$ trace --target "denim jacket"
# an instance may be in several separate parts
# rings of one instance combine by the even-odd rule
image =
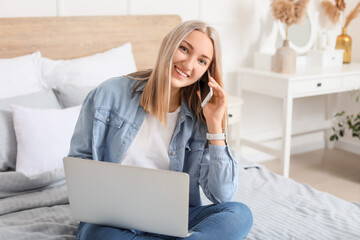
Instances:
[[[69,156],[116,163],[121,163],[126,152],[139,130],[147,112],[138,104],[144,87],[140,87],[132,98],[132,92],[136,81],[126,77],[116,77],[106,81],[90,92],[84,101],[74,132],[71,142]],[[189,173],[190,180],[190,192],[189,207],[201,205],[199,184],[208,199],[214,203],[219,203],[231,200],[237,188],[238,182],[238,167],[231,154],[228,146],[218,146],[207,144],[206,136],[207,126],[199,121],[186,104],[182,100],[179,115],[168,151],[170,159],[170,170]]]

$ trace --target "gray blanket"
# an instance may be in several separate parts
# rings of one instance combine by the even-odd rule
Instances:
[[[247,239],[257,239],[261,240],[268,239],[324,239],[329,240],[334,239],[360,239],[360,204],[345,201],[323,192],[318,191],[305,184],[301,184],[290,179],[286,179],[268,170],[262,166],[252,167],[255,166],[245,162],[240,162],[239,187],[234,200],[243,202],[251,208],[254,218],[254,226]],[[78,222],[72,219],[70,212],[64,179],[64,174],[62,170],[57,170],[38,175],[30,179],[20,173],[13,172],[5,173],[0,173],[0,240],[33,239],[75,239]]]
[[[32,178],[28,178],[21,173],[15,172],[0,173],[0,240],[6,240],[27,239],[31,240],[36,239],[75,239],[75,235],[78,223],[71,216],[68,202],[66,186],[64,183],[64,173],[61,169],[37,175]]]

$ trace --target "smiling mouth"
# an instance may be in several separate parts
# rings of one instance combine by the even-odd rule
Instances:
[[[175,69],[177,73],[183,77],[188,78],[189,76],[189,75],[180,70],[178,67],[174,66]]]

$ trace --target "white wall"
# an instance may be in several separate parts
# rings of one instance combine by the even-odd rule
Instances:
[[[96,15],[159,14],[177,14],[181,16],[183,20],[200,19],[208,22],[214,26],[218,31],[222,40],[224,60],[224,68],[225,72],[235,71],[239,66],[250,66],[253,58],[252,52],[258,49],[259,37],[261,30],[260,20],[261,15],[269,4],[269,0],[255,0],[249,1],[227,0],[217,1],[219,0],[110,0],[11,0],[0,0],[0,17],[46,16]]]
[[[35,0],[31,1],[27,0],[15,0],[11,1],[5,0],[0,0],[0,17],[19,17],[42,16],[56,16],[57,8],[57,4],[56,0]]]
[[[245,66],[252,66],[254,52],[260,50],[260,44],[263,40],[262,36],[267,35],[272,25],[269,0],[252,0],[248,1],[228,0],[111,0],[0,0],[0,17],[54,16],[89,15],[121,15],[144,14],[179,14],[183,20],[196,19],[207,21],[217,29],[222,40],[225,87],[229,94],[242,95],[244,99],[242,126],[243,132],[248,135],[261,133],[278,134],[281,129],[282,107],[280,100],[240,91],[236,74],[237,68]],[[303,123],[315,120],[321,120],[325,118],[325,98],[320,96],[310,98],[295,100],[294,105],[294,124]],[[318,133],[299,138],[294,138],[293,145],[293,152],[300,152],[306,149],[324,147],[324,139],[322,133]],[[360,32],[355,30],[360,24],[360,16],[350,25],[348,32],[353,38],[353,61],[360,61]],[[347,11],[357,3],[354,1],[347,1]],[[341,104],[346,104],[346,96],[339,96]],[[312,0],[311,4],[315,6],[319,4],[320,0]],[[309,148],[304,147],[308,142],[313,142]],[[260,113],[254,113],[254,109],[260,110]]]

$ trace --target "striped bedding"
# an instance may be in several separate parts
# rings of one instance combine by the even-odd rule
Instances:
[[[360,239],[360,203],[347,202],[326,193],[318,191],[305,184],[301,184],[276,174],[259,165],[253,165],[239,159],[240,170],[239,177],[240,184],[234,200],[246,203],[252,210],[254,218],[254,227],[246,239],[257,239],[261,240],[268,239],[327,239],[344,239],[348,240],[355,239]],[[75,239],[76,230],[78,222],[71,218],[64,179],[64,174],[62,170],[56,170],[38,175],[30,179],[17,172],[6,172],[0,173],[0,240],[33,239]]]
[[[254,225],[247,239],[312,239],[317,240],[344,239],[360,239],[360,203],[353,203],[345,201],[327,193],[319,191],[306,184],[299,183],[291,179],[287,179],[266,169],[264,166],[260,165],[256,168],[241,169],[239,175],[239,187],[234,200],[242,202],[248,205],[252,209],[254,220]]]

